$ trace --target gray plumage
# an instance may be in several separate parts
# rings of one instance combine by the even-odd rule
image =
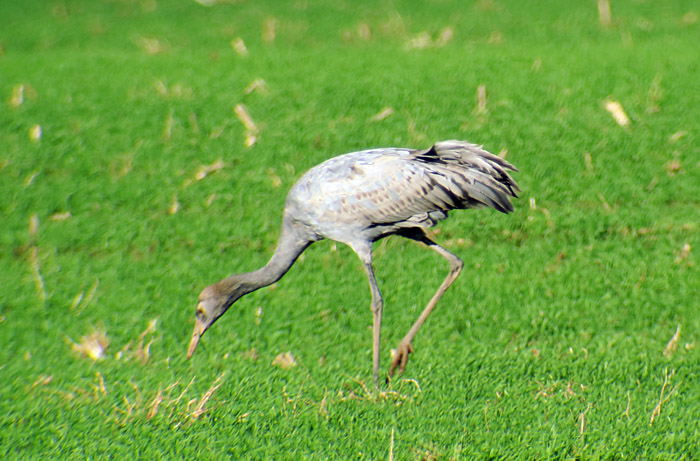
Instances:
[[[411,341],[444,292],[459,274],[463,265],[460,259],[428,238],[423,230],[446,218],[451,210],[486,206],[508,214],[513,210],[510,198],[515,197],[520,190],[507,171],[518,171],[510,163],[487,152],[477,145],[461,141],[443,141],[425,150],[394,148],[373,149],[346,154],[327,160],[305,173],[290,190],[285,203],[281,235],[276,251],[266,266],[254,272],[233,275],[205,289],[201,294],[197,309],[197,320],[188,355],[192,354],[202,334],[241,296],[275,282],[284,275],[298,257],[311,243],[323,239],[331,239],[348,245],[357,253],[364,265],[370,285],[374,318],[373,341],[374,379],[378,379],[380,330],[383,301],[375,280],[372,264],[372,242],[389,235],[399,235],[424,243],[447,259],[450,264],[450,273],[397,348],[389,373],[391,377],[397,365],[402,372],[412,350]]]

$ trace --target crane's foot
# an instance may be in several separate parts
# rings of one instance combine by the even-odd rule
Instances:
[[[389,379],[392,378],[397,367],[399,368],[399,374],[403,373],[406,367],[410,354],[414,352],[414,350],[411,344],[407,342],[401,341],[398,346],[393,352],[392,357],[392,361],[391,366],[389,372]]]

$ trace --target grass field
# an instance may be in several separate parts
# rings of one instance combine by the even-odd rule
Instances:
[[[1,1],[0,6],[0,452],[2,459],[131,457],[135,459],[247,457],[261,459],[692,459],[700,452],[700,276],[696,259],[700,245],[700,58],[700,6],[694,1],[613,0],[608,18],[594,0],[577,2],[496,0],[458,1],[226,1],[207,6],[192,1],[136,0]],[[325,241],[312,246],[280,282],[243,298],[208,332],[191,361],[185,359],[198,291],[225,276],[262,267],[274,250],[286,191],[306,169],[339,153],[379,146],[425,147],[442,139],[468,139],[506,157],[521,170],[514,176],[524,191],[511,216],[488,210],[457,212],[435,229],[435,238],[465,261],[465,269],[413,342],[416,350],[404,375],[376,391],[371,384],[371,319],[368,284],[358,259],[348,248]],[[383,364],[447,272],[447,265],[437,254],[395,237],[376,244],[376,273],[384,295]],[[298,365],[286,368],[271,363],[289,351]]]

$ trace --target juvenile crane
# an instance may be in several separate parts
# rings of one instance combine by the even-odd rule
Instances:
[[[380,336],[383,302],[375,277],[372,262],[372,243],[388,235],[398,235],[423,243],[446,259],[450,266],[449,273],[418,318],[398,345],[388,374],[391,378],[398,367],[400,373],[405,370],[414,337],[441,297],[458,276],[463,266],[462,260],[429,238],[424,231],[449,215],[450,210],[488,206],[506,214],[513,210],[509,197],[516,197],[520,189],[507,171],[518,171],[513,165],[473,144],[462,141],[443,141],[425,150],[398,148],[383,148],[350,153],[327,160],[306,172],[289,191],[284,208],[281,234],[274,254],[265,266],[256,271],[233,275],[205,288],[200,295],[196,310],[196,319],[187,357],[192,357],[202,335],[241,297],[280,279],[309,245],[325,238],[346,244],[359,256],[369,281],[373,319],[373,377],[377,384],[380,367]]]

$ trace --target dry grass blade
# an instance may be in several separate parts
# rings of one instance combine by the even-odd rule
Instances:
[[[263,95],[269,94],[269,90],[265,81],[261,78],[257,78],[244,88],[244,94],[248,95],[254,92],[257,92]]]
[[[243,125],[245,129],[245,133],[246,141],[245,143],[246,147],[251,147],[256,143],[259,130],[257,126],[248,112],[246,108],[243,104],[237,104],[234,108],[234,112],[239,119]]]
[[[489,37],[488,42],[489,44],[493,44],[495,45],[500,44],[504,42],[504,36],[502,32],[498,30],[494,30]]]
[[[583,436],[585,431],[586,422],[585,421],[586,416],[590,409],[591,409],[592,405],[591,403],[588,403],[586,408],[579,416],[579,432],[581,436]]]
[[[441,47],[445,46],[448,43],[454,38],[454,31],[452,27],[447,26],[441,30],[435,42],[436,46]]]
[[[104,378],[100,372],[96,372],[96,384],[92,385],[91,386],[93,392],[92,397],[94,401],[98,401],[102,397],[107,395],[107,392],[105,384]]]
[[[369,120],[374,122],[383,120],[395,113],[394,109],[390,107],[385,107],[382,109],[376,114],[369,119]]]
[[[43,133],[42,128],[40,125],[36,124],[30,128],[29,135],[30,141],[34,142],[38,142],[41,140]]]
[[[190,414],[191,419],[197,419],[197,418],[209,411],[205,407],[207,403],[211,398],[216,390],[221,386],[221,381],[225,373],[218,376],[208,391],[203,394],[196,406],[194,410]]]
[[[682,18],[681,22],[685,25],[692,25],[697,23],[699,19],[699,14],[693,11],[688,11]]]
[[[282,178],[277,174],[275,169],[273,168],[268,168],[267,173],[267,175],[271,182],[273,187],[275,188],[279,188],[282,184]]]
[[[132,41],[136,45],[143,50],[146,54],[153,55],[164,53],[170,49],[170,44],[166,41],[160,40],[156,38],[152,37],[144,37],[140,35],[136,35]]]
[[[408,49],[424,49],[432,46],[432,40],[430,36],[427,32],[424,31],[413,37],[406,43],[405,48]]]
[[[173,111],[171,110],[166,118],[163,131],[162,139],[166,141],[171,139],[174,126],[175,120],[173,116]]]
[[[628,420],[632,419],[630,417],[631,397],[630,392],[629,390],[627,393],[627,403],[625,411],[623,412],[623,416],[626,416]]]
[[[372,30],[369,24],[365,22],[359,22],[356,27],[343,30],[341,35],[345,41],[357,41],[355,40],[367,41],[372,38]]]
[[[676,252],[676,257],[674,261],[676,264],[680,264],[687,260],[690,255],[692,248],[690,244],[686,242],[680,250]]]
[[[23,104],[24,100],[24,91],[25,87],[24,84],[19,84],[14,86],[11,95],[9,103],[11,107],[18,107]]]
[[[364,22],[362,22],[357,25],[357,36],[362,40],[367,40],[371,39],[372,35],[371,29],[369,25]]]
[[[610,211],[614,211],[613,207],[608,202],[603,194],[599,192],[597,195],[602,204],[603,208],[607,211],[612,212]]]
[[[167,405],[171,407],[171,410],[168,416],[171,416],[176,406],[182,399],[194,382],[195,382],[196,376],[193,376],[191,380],[179,395],[178,397],[169,401]],[[168,391],[173,388],[180,384],[176,382],[167,389]]]
[[[284,352],[286,353],[281,353],[276,356],[273,360],[271,364],[272,366],[276,366],[287,370],[297,366],[297,362],[294,356],[289,352]]]
[[[599,23],[604,27],[610,27],[612,24],[612,15],[609,0],[598,0],[598,5]]]
[[[664,369],[664,381],[660,393],[659,400],[657,404],[653,410],[650,419],[650,426],[654,424],[654,422],[658,416],[660,416],[662,405],[667,402],[670,398],[676,391],[679,387],[682,382],[673,387],[671,391],[666,395],[664,395],[666,389],[672,378],[676,374],[674,369],[669,376],[668,369]]]
[[[448,26],[441,30],[437,38],[434,41],[427,31],[423,31],[414,36],[406,42],[405,47],[407,49],[423,49],[437,47],[443,47],[449,43],[454,37],[454,31],[452,27]]]
[[[249,350],[245,351],[241,353],[243,358],[247,360],[254,361],[258,360],[259,359],[259,355],[257,349],[253,347]]]
[[[133,350],[131,350],[131,341],[118,352],[115,357],[118,360],[124,357],[128,358],[135,358],[141,362],[144,366],[148,361],[150,357],[150,347],[154,341],[153,337],[148,343],[144,344],[145,337],[150,333],[155,333],[158,319],[157,318],[150,321],[147,327],[139,336],[137,344]]]
[[[152,418],[157,414],[159,405],[163,402],[163,395],[161,387],[159,385],[159,389],[157,394],[151,402],[149,406],[149,410],[146,416],[148,420]]]
[[[39,176],[40,172],[39,171],[35,171],[28,174],[23,183],[25,187],[28,187],[32,185],[37,176]],[[3,167],[7,165],[7,162],[3,163],[5,164],[0,164],[0,169],[1,171]]]
[[[484,84],[477,86],[477,106],[475,110],[475,114],[487,114],[487,97],[486,88]]]
[[[104,379],[101,373],[97,372],[96,371],[96,376],[98,380],[98,382],[97,386],[95,386],[97,392],[98,392],[102,395],[106,395],[107,393],[105,385]]]
[[[237,116],[243,125],[246,130],[252,131],[256,131],[257,127],[252,118],[243,104],[237,104],[234,108],[234,112]]]
[[[669,143],[673,143],[677,142],[688,134],[688,132],[684,130],[683,130],[676,132],[669,137]]]
[[[123,425],[132,420],[138,410],[142,408],[141,404],[143,400],[142,397],[141,391],[135,383],[131,382],[131,386],[135,392],[136,396],[133,401],[133,402],[129,400],[128,396],[124,395],[123,397],[123,401],[125,405],[125,409],[117,408],[115,409],[124,415],[120,422]]]
[[[84,291],[82,291],[76,295],[73,300],[69,308],[70,312],[76,310],[84,298]],[[79,311],[76,311],[76,315],[79,314]]]
[[[654,78],[648,92],[647,102],[647,106],[646,113],[658,113],[661,109],[659,104],[663,95],[663,91],[661,87],[662,76],[658,73]]]
[[[682,172],[682,166],[681,162],[677,159],[673,159],[671,160],[665,164],[666,171],[668,176],[674,176],[680,172],[681,170]]]
[[[78,315],[89,305],[95,296],[96,293],[99,286],[99,279],[96,279],[88,290],[87,294],[83,300],[82,292],[76,296],[72,305],[71,304],[71,309],[75,309],[75,314]]]
[[[389,453],[389,461],[393,461],[394,459],[394,446],[395,432],[395,428],[392,427],[390,442]]]
[[[245,44],[245,43],[242,38],[238,37],[236,38],[235,38],[231,41],[231,45],[234,50],[239,56],[244,57],[244,58],[249,56],[249,53]]]
[[[199,168],[195,175],[195,180],[199,181],[203,179],[208,175],[214,172],[216,172],[224,168],[226,165],[221,158],[220,158],[210,165],[206,165]]]
[[[109,345],[109,341],[107,337],[104,328],[93,328],[93,331],[89,334],[82,337],[80,342],[76,343],[68,338],[71,343],[72,350],[82,356],[88,357],[95,361],[103,359],[105,356],[105,351]]]
[[[35,213],[30,216],[28,226],[28,232],[30,237],[34,238],[38,235],[38,231],[40,223],[39,220],[38,215]]]
[[[49,218],[49,220],[54,221],[63,221],[68,219],[72,216],[70,212],[66,212],[58,213],[59,212],[52,214]]]
[[[621,126],[629,126],[630,121],[626,113],[620,103],[616,101],[609,100],[605,102],[605,108],[613,117],[617,123]]]
[[[205,207],[209,208],[217,197],[217,194],[213,193],[215,194],[211,194],[205,199],[204,203]]]
[[[263,20],[262,29],[262,38],[264,42],[268,43],[272,43],[275,41],[277,28],[279,23],[279,21],[273,17],[268,17]]]
[[[173,196],[170,207],[169,208],[168,213],[172,215],[177,213],[179,211],[180,205],[180,204],[177,197],[177,193],[176,192]]]
[[[376,402],[387,400],[391,400],[398,406],[405,402],[410,400],[422,392],[420,386],[416,380],[412,379],[403,379],[399,381],[399,385],[397,390],[392,389],[384,390],[380,390],[376,388],[370,390],[364,382],[347,375],[345,376],[359,385],[362,391],[359,395],[347,385],[349,389],[349,393],[346,397],[342,392],[340,394],[341,400],[355,399]],[[402,394],[405,384],[410,384],[415,387],[415,391],[413,395]]]
[[[41,274],[39,261],[38,256],[38,251],[36,246],[31,246],[29,256],[29,261],[32,271],[32,276],[34,280],[35,289],[39,298],[42,303],[46,301],[47,295],[46,293],[44,281]]]
[[[141,416],[149,420],[154,418],[160,414],[166,419],[175,418],[176,422],[174,428],[184,423],[190,423],[209,411],[206,406],[210,401],[214,393],[221,385],[222,374],[217,378],[209,389],[199,398],[193,398],[186,402],[186,408],[182,408],[182,400],[189,392],[195,380],[194,376],[176,398],[170,398],[172,393],[180,386],[180,382],[176,381],[164,389],[162,384],[158,384],[158,390],[154,393],[152,398],[144,398],[145,392],[142,393],[136,384],[131,383],[136,395],[132,398],[125,395],[123,399],[123,406],[114,408],[121,416],[117,418],[117,422],[123,425]]]
[[[198,167],[192,179],[189,179],[184,182],[183,187],[186,187],[194,183],[202,180],[212,173],[217,172],[227,166],[220,157],[213,163],[209,165],[203,165]],[[171,211],[173,208],[173,204],[171,204]],[[179,208],[179,203],[177,204],[178,208]],[[177,200],[175,196],[175,200]]]
[[[363,392],[364,396],[362,397],[357,396],[354,392],[351,392],[351,397],[356,398],[363,398],[369,400],[374,400],[375,398],[375,394],[368,389],[364,382],[352,377],[348,376],[350,379],[360,386]],[[379,394],[381,394],[380,390],[379,392],[378,390]]]
[[[38,386],[45,386],[49,384],[53,379],[53,375],[40,375],[35,381],[32,385],[32,389]]]
[[[671,339],[668,343],[663,352],[663,355],[667,357],[671,357],[677,349],[678,343],[680,337],[681,329],[681,325],[679,324],[675,333]]]

